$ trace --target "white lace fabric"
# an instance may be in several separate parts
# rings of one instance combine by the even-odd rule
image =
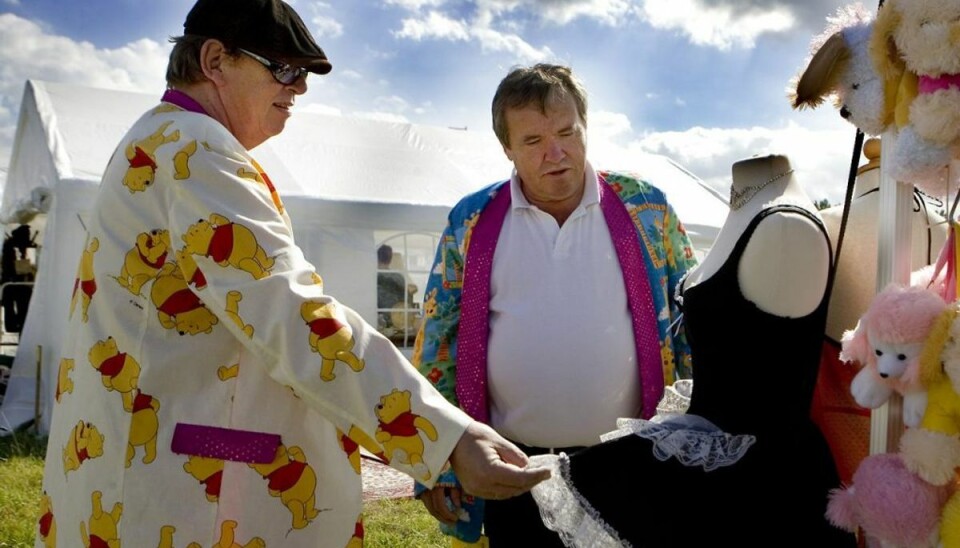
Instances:
[[[547,528],[557,532],[564,545],[571,548],[631,548],[631,544],[619,538],[617,532],[602,520],[599,514],[576,489],[570,480],[569,460],[565,452],[558,455],[540,455],[530,457],[530,467],[548,468],[552,471],[550,478],[534,486],[531,493],[539,507],[542,520]]]

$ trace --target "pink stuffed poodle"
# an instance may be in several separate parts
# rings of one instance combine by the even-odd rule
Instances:
[[[936,486],[925,481],[907,468],[898,454],[877,454],[866,457],[853,475],[853,485],[846,488],[831,491],[826,516],[837,527],[854,532],[861,527],[871,541],[868,545],[877,543],[886,548],[915,548],[936,547],[940,541],[941,512],[952,491],[951,486]]]
[[[922,287],[890,284],[876,296],[860,319],[856,328],[845,333],[842,340],[841,360],[858,363],[862,367],[851,383],[851,395],[860,406],[873,409],[882,406],[895,390],[903,396],[903,419],[905,424],[912,427],[919,425],[927,403],[926,392],[919,379],[920,357],[926,340],[939,316],[950,307],[935,291]]]

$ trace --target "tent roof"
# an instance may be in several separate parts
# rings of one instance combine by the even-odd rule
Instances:
[[[361,119],[310,112],[295,112],[284,132],[253,151],[284,197],[303,196],[340,203],[450,207],[463,195],[507,176],[512,168],[492,132],[477,132],[412,124]],[[116,145],[133,122],[159,100],[156,94],[136,93],[30,80],[26,83],[9,172],[0,207],[0,218],[7,219],[28,200],[36,187],[52,188],[62,181],[70,179],[97,184]],[[698,248],[709,244],[726,217],[726,203],[700,180],[662,155],[633,156],[616,166],[607,164],[598,167],[633,170],[665,191],[693,237],[700,235]]]

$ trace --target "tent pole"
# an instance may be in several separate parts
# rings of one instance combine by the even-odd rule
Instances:
[[[40,430],[40,408],[41,386],[42,356],[42,345],[38,345],[37,348],[36,373],[35,395],[34,406],[34,430],[39,436]]]

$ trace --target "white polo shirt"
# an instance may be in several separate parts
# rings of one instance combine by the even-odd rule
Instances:
[[[488,372],[492,426],[509,439],[531,446],[554,447],[593,445],[599,442],[599,435],[615,429],[617,417],[637,417],[641,404],[633,331],[621,269],[599,202],[596,171],[587,163],[583,200],[561,228],[552,216],[533,205],[523,195],[516,171],[510,179],[512,206],[505,219],[494,255],[491,284]]]

